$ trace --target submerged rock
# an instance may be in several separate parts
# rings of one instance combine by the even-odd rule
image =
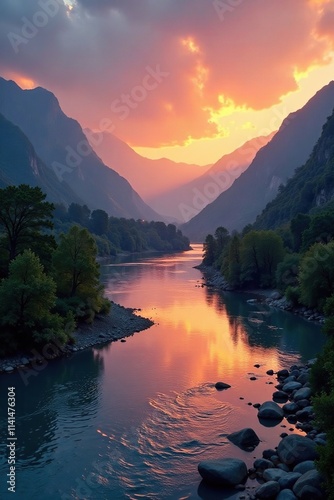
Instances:
[[[226,486],[233,487],[243,482],[247,476],[247,466],[243,460],[231,458],[224,458],[226,459],[208,460],[203,461],[198,464],[198,471],[204,481],[217,486]]]
[[[215,388],[218,390],[223,390],[227,389],[231,387],[232,386],[228,384],[220,381],[215,384]]]

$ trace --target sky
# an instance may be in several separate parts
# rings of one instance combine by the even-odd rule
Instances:
[[[0,0],[0,76],[16,81],[23,88],[45,87],[56,94],[65,113],[79,121],[82,126],[97,130],[108,130],[145,156],[153,158],[166,157],[179,161],[204,165],[212,163],[253,137],[269,134],[278,128],[285,116],[301,107],[321,88],[334,78],[334,0]]]

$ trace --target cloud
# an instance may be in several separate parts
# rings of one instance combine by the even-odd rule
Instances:
[[[230,6],[221,18],[214,2],[203,0],[166,0],[157,2],[150,0],[67,0],[65,5],[62,0],[3,0],[0,6],[0,68],[3,75],[19,75],[55,92],[66,112],[76,118],[85,126],[98,129],[103,118],[113,121],[114,133],[136,146],[158,146],[164,144],[182,144],[190,138],[212,137],[224,131],[224,125],[209,119],[226,113],[222,102],[232,103],[239,108],[259,110],[279,102],[282,95],[298,89],[294,74],[305,71],[312,66],[325,64],[333,43],[333,10],[328,2],[297,0],[260,0],[233,2],[225,0],[218,4]],[[47,5],[57,13],[49,15],[45,26],[38,27],[35,35],[18,44],[16,54],[9,33],[24,37],[24,18],[34,26],[38,17],[37,12],[44,12]],[[164,76],[155,80],[149,75],[159,70]]]

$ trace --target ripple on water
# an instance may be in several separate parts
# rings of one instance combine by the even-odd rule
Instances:
[[[159,498],[153,492],[170,490],[177,484],[186,484],[193,485],[194,479],[197,475],[197,465],[203,453],[213,456],[221,456],[220,449],[229,443],[226,438],[228,423],[235,408],[230,404],[218,400],[215,396],[215,390],[212,384],[205,384],[180,393],[168,394],[160,394],[149,402],[152,408],[151,412],[138,428],[132,428],[129,432],[125,433],[109,455],[113,464],[113,468],[120,480],[125,491],[129,492],[128,498],[136,499],[143,498]]]

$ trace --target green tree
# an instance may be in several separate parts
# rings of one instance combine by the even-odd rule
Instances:
[[[234,234],[231,238],[229,244],[228,243],[227,255],[223,262],[222,271],[225,278],[232,287],[239,288],[241,283],[240,279],[241,267],[241,257],[240,252],[241,242],[239,234]]]
[[[99,266],[96,261],[97,249],[94,239],[90,233],[85,229],[73,225],[69,232],[60,236],[60,242],[53,255],[53,275],[57,285],[58,296],[63,299],[62,304],[68,307],[75,312],[77,317],[82,317],[88,321],[92,321],[96,313],[105,311],[108,303],[103,297],[103,289],[99,283]]]
[[[89,223],[90,212],[89,208],[85,205],[80,205],[76,203],[71,203],[68,209],[68,215],[69,221],[73,223],[73,222],[78,224],[84,227],[88,227]]]
[[[310,215],[300,213],[291,220],[290,227],[292,235],[293,243],[293,250],[298,253],[302,245],[302,239],[304,231],[307,230],[310,224]]]
[[[215,260],[216,256],[216,241],[213,235],[209,234],[208,236],[207,234],[205,241],[203,245],[203,264],[207,266],[212,266]]]
[[[278,263],[282,261],[284,257],[284,251],[282,239],[273,231],[250,231],[242,238],[241,253],[242,279],[245,283],[251,283],[256,286],[265,287],[270,287],[275,285],[275,274]]]
[[[56,245],[52,236],[41,234],[41,231],[46,228],[51,229],[54,225],[51,223],[54,207],[51,203],[45,201],[46,196],[39,187],[31,187],[27,185],[21,185],[19,186],[11,186],[0,190],[0,230],[3,235],[1,239],[1,245],[7,252],[7,262],[13,260],[19,253],[28,248],[35,250],[37,254],[50,254],[51,248]]]
[[[299,274],[300,256],[299,254],[287,254],[282,262],[278,264],[276,272],[276,284],[279,290],[284,293],[288,287],[296,287],[299,283],[298,278]]]
[[[312,217],[310,223],[309,227],[303,232],[302,237],[302,251],[306,251],[315,243],[327,243],[333,239],[334,233],[334,211],[326,211]]]
[[[301,302],[307,306],[312,308],[316,307],[322,309],[325,304],[326,299],[330,297],[334,292],[334,241],[326,245],[319,243],[313,245],[306,253],[301,261],[299,277],[301,297]]]
[[[90,227],[92,232],[100,236],[107,234],[108,230],[108,214],[103,210],[99,209],[92,211],[91,216]]]
[[[26,250],[10,263],[8,278],[2,280],[0,287],[0,305],[1,333],[7,335],[7,340],[18,347],[26,347],[34,343],[47,342],[56,338],[64,342],[68,339],[64,330],[63,320],[59,315],[52,312],[56,302],[56,285],[53,279],[45,274],[39,259],[31,250]]]

